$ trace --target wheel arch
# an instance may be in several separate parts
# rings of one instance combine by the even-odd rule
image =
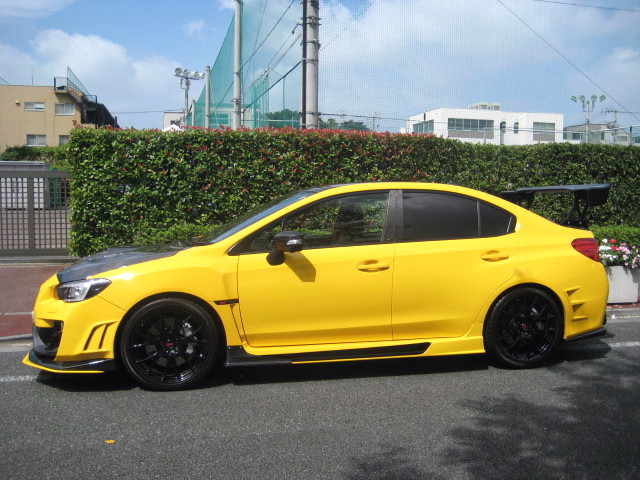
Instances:
[[[226,333],[222,320],[216,310],[208,303],[201,298],[193,295],[182,292],[164,292],[149,296],[139,301],[127,311],[119,323],[114,340],[114,347],[115,357],[119,367],[122,367],[121,362],[120,342],[124,328],[128,320],[139,310],[148,304],[154,301],[163,299],[178,298],[194,302],[210,314],[220,335],[220,361],[226,353],[227,346]]]
[[[487,321],[494,309],[496,305],[504,296],[513,291],[523,288],[536,288],[550,295],[560,309],[562,313],[564,321],[563,322],[563,331],[566,320],[566,309],[564,303],[558,294],[553,289],[541,284],[533,282],[528,282],[514,285],[502,291],[497,295],[495,297],[486,312],[483,321],[483,338],[486,335]]]

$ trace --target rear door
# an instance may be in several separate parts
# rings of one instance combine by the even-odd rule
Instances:
[[[393,286],[393,339],[460,337],[467,332],[481,308],[494,291],[513,276],[516,270],[519,250],[517,236],[514,232],[515,218],[509,213],[497,207],[471,197],[438,191],[403,191],[400,212],[401,217],[396,243]]]

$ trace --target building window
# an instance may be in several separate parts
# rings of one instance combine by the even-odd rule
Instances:
[[[43,102],[25,102],[24,107],[26,112],[27,111],[44,111],[45,109],[45,103]]]
[[[46,135],[28,134],[27,136],[27,140],[26,142],[27,146],[33,146],[37,147],[40,146],[46,146]]]
[[[555,123],[533,122],[533,127],[534,133],[555,133]]]
[[[582,140],[582,133],[580,132],[572,132],[571,135],[571,140]]]
[[[551,142],[555,141],[555,123],[533,122],[533,141],[540,141]]]
[[[59,145],[63,145],[68,143],[69,139],[69,135],[59,135]]]
[[[461,130],[465,132],[481,132],[485,130],[493,130],[493,120],[480,120],[473,118],[450,118],[448,124],[449,130]]]
[[[74,104],[70,103],[56,103],[55,106],[55,115],[72,115],[75,113]]]
[[[518,134],[519,132],[519,122],[515,121],[513,125],[513,132],[514,134]]]
[[[426,121],[418,123],[413,125],[413,133],[434,133],[434,120],[428,120],[430,121]]]
[[[629,141],[629,137],[625,135],[620,135],[617,137],[617,141],[622,142],[627,142]]]

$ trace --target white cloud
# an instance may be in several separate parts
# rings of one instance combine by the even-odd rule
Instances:
[[[33,64],[44,63],[57,67],[57,71],[65,72],[68,65],[91,94],[97,95],[99,102],[104,104],[112,113],[125,112],[139,112],[170,109],[183,105],[183,92],[179,87],[179,82],[172,74],[175,67],[181,63],[160,55],[134,59],[123,46],[96,35],[71,34],[55,29],[41,32],[30,42],[33,49],[33,56],[11,47],[0,45],[0,62],[8,57],[11,64],[18,57]],[[138,128],[161,128],[162,113],[151,113],[147,115],[133,114],[118,114],[120,126],[134,125]]]
[[[61,10],[78,0],[0,0],[0,17],[29,18],[37,18],[44,17]]]
[[[235,7],[235,0],[217,0],[220,9],[232,9],[232,11]]]
[[[632,45],[635,53],[639,48],[638,16],[598,9],[515,0],[504,2],[511,11],[499,3],[482,0],[461,0],[454,2],[426,2],[422,0],[380,0],[359,5],[349,0],[329,0],[322,3],[321,49],[320,54],[321,110],[371,115],[375,111],[385,115],[400,116],[438,107],[462,107],[477,101],[501,101],[505,110],[556,111],[562,113],[569,95],[566,90],[575,70],[554,48],[582,70],[602,72],[601,84],[604,89],[633,91],[627,86],[636,71],[636,57],[627,50],[610,55],[617,45]],[[638,102],[637,86],[630,96]]]
[[[33,57],[10,45],[4,44],[0,44],[0,64],[30,65],[34,63]]]
[[[205,20],[197,20],[199,21],[194,21],[187,24],[183,26],[183,31],[189,36],[200,36],[203,32],[205,25]]]

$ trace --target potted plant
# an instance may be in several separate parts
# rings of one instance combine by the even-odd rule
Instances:
[[[631,246],[624,242],[619,242],[612,238],[606,238],[599,241],[599,253],[602,262],[605,266],[608,276],[610,289],[609,294],[608,303],[636,303],[638,300],[639,289],[638,287],[640,275],[640,248],[635,245]]]

